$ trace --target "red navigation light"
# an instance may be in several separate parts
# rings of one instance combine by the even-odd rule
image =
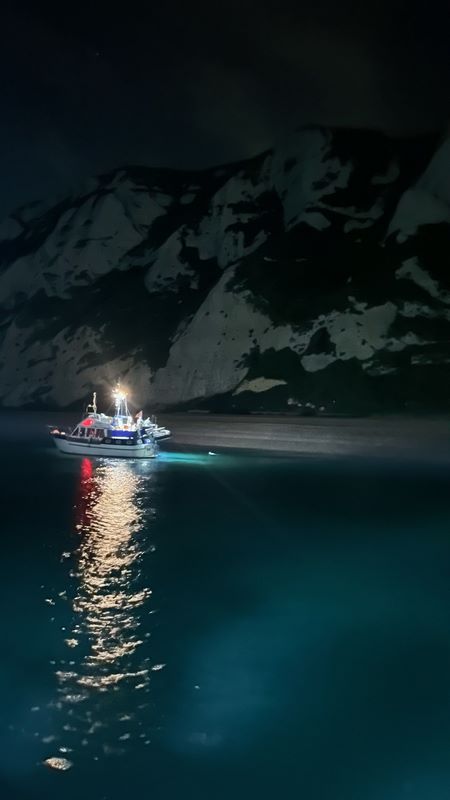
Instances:
[[[90,418],[86,418],[81,424],[82,426],[87,427],[92,426],[94,421]]]

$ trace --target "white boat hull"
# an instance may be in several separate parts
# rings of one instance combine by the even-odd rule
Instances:
[[[67,454],[85,456],[95,456],[113,458],[132,458],[147,459],[157,457],[157,449],[153,443],[128,444],[120,441],[116,444],[105,444],[91,440],[89,441],[74,441],[63,436],[54,435],[53,440],[59,451]]]
[[[172,437],[171,436],[171,432],[167,430],[162,432],[157,431],[153,432],[153,436],[156,441],[163,441],[167,440]]]

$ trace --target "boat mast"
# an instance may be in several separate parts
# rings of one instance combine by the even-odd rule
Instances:
[[[129,417],[129,412],[127,402],[127,395],[125,391],[121,387],[119,382],[113,392],[113,394],[115,405],[115,416],[118,417],[124,416]]]
[[[89,403],[86,408],[86,414],[90,414],[91,413],[96,414],[97,412],[96,396],[96,392],[94,392],[92,397],[92,401],[90,405]]]

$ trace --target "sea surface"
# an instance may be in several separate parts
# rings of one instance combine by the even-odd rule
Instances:
[[[281,458],[247,454],[165,453],[156,461],[141,462],[60,456],[47,439],[40,416],[1,414],[1,500],[0,793],[1,800],[135,800],[197,800],[297,798],[305,800],[443,800],[450,798],[450,468],[437,464],[333,457]]]

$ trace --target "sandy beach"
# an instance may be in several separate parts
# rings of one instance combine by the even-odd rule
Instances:
[[[172,439],[163,446],[169,449],[186,448],[252,450],[303,456],[348,456],[352,455],[387,458],[399,457],[414,460],[450,462],[450,417],[432,417],[424,418],[408,417],[332,418],[303,418],[264,416],[234,416],[199,414],[162,414],[158,420],[169,427],[173,434]]]

